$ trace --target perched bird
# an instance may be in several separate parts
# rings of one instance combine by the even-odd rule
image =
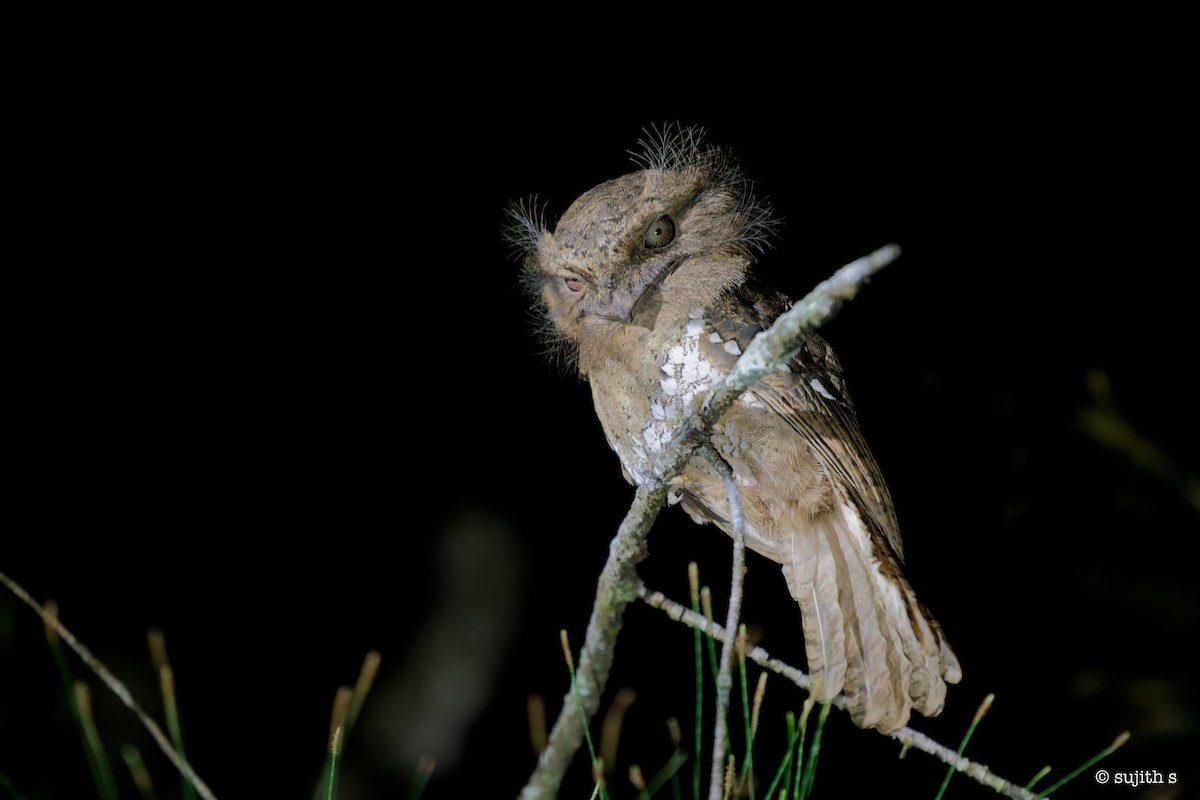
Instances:
[[[591,386],[596,414],[629,482],[640,485],[654,478],[655,464],[682,427],[693,423],[702,404],[756,335],[791,305],[784,295],[760,285],[749,272],[772,227],[771,210],[755,199],[736,162],[725,150],[706,144],[699,128],[668,127],[654,133],[635,158],[642,169],[596,186],[577,199],[552,228],[529,206],[514,206],[509,237],[524,250],[523,281],[544,314],[546,332]],[[821,701],[844,691],[851,717],[858,726],[892,732],[907,724],[912,707],[930,717],[942,711],[947,684],[960,681],[961,667],[934,618],[916,596],[901,571],[902,547],[891,498],[879,469],[860,432],[835,354],[822,338],[811,334],[796,358],[751,386],[714,427],[710,440],[740,485],[747,547],[780,564],[791,595],[799,605],[814,696]],[[697,454],[672,485],[671,497],[695,520],[731,531],[729,500],[721,476],[709,461]]]

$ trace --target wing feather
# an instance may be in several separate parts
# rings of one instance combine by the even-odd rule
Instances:
[[[844,691],[853,721],[860,726],[891,732],[907,724],[912,707],[927,715],[937,715],[944,703],[947,682],[958,682],[962,672],[936,620],[920,602],[902,573],[902,547],[892,499],[876,461],[861,434],[833,350],[819,337],[812,334],[787,368],[767,375],[748,391],[742,406],[746,428],[724,434],[732,467],[750,485],[743,493],[744,502],[758,499],[765,510],[757,515],[760,529],[748,528],[747,545],[781,563],[791,593],[800,609],[814,696],[822,699]],[[706,359],[719,371],[727,370],[756,333],[766,328],[781,309],[777,295],[765,299],[748,289],[714,313],[708,324],[713,332],[700,342]],[[797,447],[811,456],[822,475],[816,484],[793,488],[792,495],[808,494],[788,506],[775,496],[789,490],[778,485],[756,496],[754,469],[780,465],[780,454]],[[746,456],[729,441],[764,424],[752,418],[755,407],[784,423],[775,430],[792,429],[800,440],[793,446],[758,440],[750,445],[771,450],[771,455]],[[715,487],[693,488],[684,506],[726,528],[723,493]]]

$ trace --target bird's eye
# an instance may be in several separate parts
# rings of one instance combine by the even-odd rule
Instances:
[[[655,249],[665,247],[675,239],[676,227],[672,218],[668,215],[662,215],[650,226],[645,235],[644,246],[649,249]]]
[[[572,276],[564,276],[564,282],[566,286],[571,292],[576,293],[581,292],[584,288],[584,283],[582,279]]]

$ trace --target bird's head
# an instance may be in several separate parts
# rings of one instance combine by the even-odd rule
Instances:
[[[729,153],[703,143],[701,129],[668,127],[652,132],[635,159],[643,169],[600,184],[579,197],[552,227],[528,204],[511,208],[508,236],[524,253],[523,282],[543,313],[551,338],[570,348],[577,347],[581,337],[619,325],[636,325],[651,329],[660,310],[668,303],[687,311],[709,304],[718,294],[744,280],[752,249],[761,249],[772,227],[770,209],[756,200]]]

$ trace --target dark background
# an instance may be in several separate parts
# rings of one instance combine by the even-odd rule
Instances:
[[[439,761],[426,797],[515,796],[532,767],[525,697],[543,694],[552,720],[568,684],[557,635],[565,627],[578,648],[607,544],[632,496],[595,420],[587,387],[544,356],[501,229],[507,204],[537,194],[553,217],[590,186],[626,171],[644,127],[669,120],[706,126],[711,141],[730,147],[784,222],[760,274],[795,298],[848,261],[894,240],[904,253],[823,331],[842,359],[862,424],[895,495],[912,583],[943,624],[965,668],[941,718],[913,724],[953,748],[986,693],[998,698],[967,752],[1022,785],[1046,763],[1060,777],[1129,729],[1134,737],[1107,767],[1180,774],[1174,795],[1105,787],[1113,797],[1194,797],[1199,698],[1187,648],[1200,629],[1200,605],[1191,554],[1199,525],[1193,302],[1196,167],[1180,99],[1157,79],[1171,64],[1134,67],[1117,52],[1024,78],[984,64],[858,79],[806,71],[689,94],[675,72],[568,84],[505,72],[457,82],[431,66],[344,49],[230,67],[220,50],[174,61],[107,54],[103,68],[50,75],[53,92],[29,85],[19,122],[16,274],[7,296],[8,520],[0,537],[0,569],[39,598],[56,598],[64,621],[162,719],[143,642],[148,626],[163,628],[175,670],[191,760],[218,797],[307,796],[323,763],[331,698],[374,647],[383,668],[345,757],[344,797],[403,797],[417,754],[432,750]],[[29,797],[91,796],[85,764],[36,616],[0,591],[0,769]],[[634,796],[621,774],[636,760],[650,774],[667,759],[666,717],[691,718],[691,634],[638,605],[628,614],[610,686],[635,689],[612,785],[615,798]],[[944,772],[938,762],[853,727],[835,712],[825,738],[816,796],[866,795],[886,787],[932,798]],[[640,572],[651,586],[686,601],[686,562],[696,560],[723,607],[729,560],[728,539],[672,510],[662,514]],[[802,664],[798,618],[774,566],[751,557],[745,615],[771,653]],[[114,758],[121,741],[139,744],[164,797],[178,796],[170,769],[126,711],[94,681],[99,725]],[[770,779],[786,711],[800,708],[802,693],[771,680],[757,759]],[[588,796],[588,770],[581,759],[563,796]],[[1106,445],[1086,411],[1099,408],[1120,447]],[[1097,796],[1090,772],[1058,797]],[[950,797],[995,796],[959,776]]]

